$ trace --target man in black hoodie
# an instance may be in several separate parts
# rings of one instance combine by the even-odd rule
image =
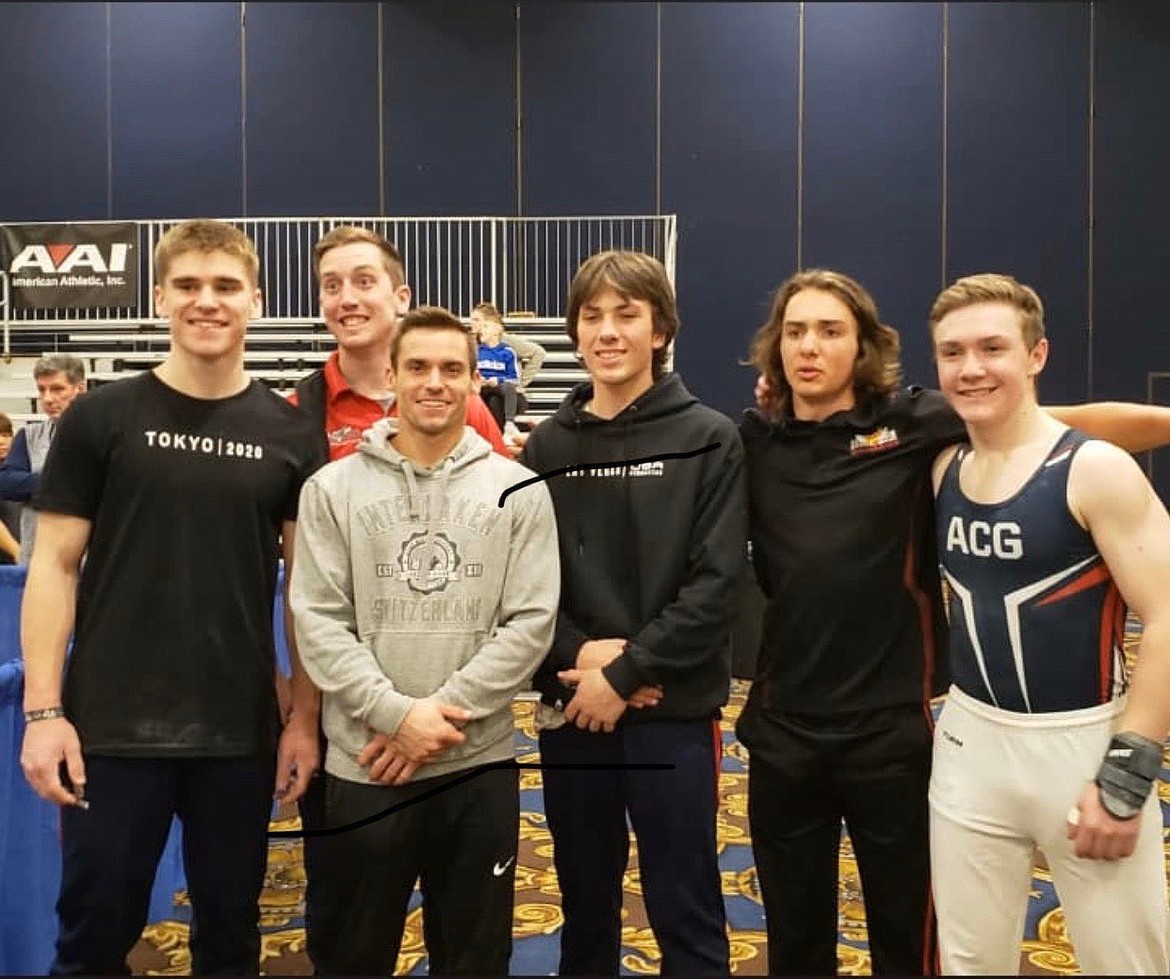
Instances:
[[[570,284],[566,328],[593,380],[575,387],[555,415],[534,430],[520,460],[538,473],[564,471],[549,482],[558,522],[563,593],[552,650],[533,680],[542,697],[540,748],[544,764],[613,765],[614,771],[545,770],[544,793],[565,920],[561,944],[560,974],[615,974],[619,971],[622,885],[629,849],[627,815],[637,838],[642,888],[665,974],[727,973],[729,953],[716,850],[717,786],[721,755],[718,721],[729,692],[729,609],[745,565],[746,526],[741,443],[733,423],[689,394],[678,375],[665,371],[667,349],[679,328],[674,293],[662,263],[642,253],[607,251],[587,259]],[[661,771],[622,771],[617,766],[651,763],[673,766]]]

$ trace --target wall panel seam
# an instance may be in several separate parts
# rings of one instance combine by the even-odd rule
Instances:
[[[241,88],[240,121],[241,169],[241,216],[248,216],[247,123],[247,101],[248,95],[246,45],[246,0],[241,0],[239,14],[240,50],[240,82]]]
[[[112,111],[112,4],[108,1],[105,5],[106,46],[105,111],[107,187],[106,201],[107,219],[113,219],[113,144]]]
[[[523,199],[523,126],[521,61],[522,53],[521,20],[521,3],[517,0],[514,6],[514,84],[515,106],[514,119],[515,157],[514,165],[515,173],[515,203],[517,216],[522,216],[524,212]]]
[[[798,73],[797,104],[796,217],[797,232],[796,251],[796,266],[798,271],[804,269],[803,250],[804,218],[804,172],[805,136],[805,2],[801,1],[798,5]]]
[[[1086,365],[1087,399],[1093,398],[1094,376],[1093,370],[1094,350],[1094,305],[1095,297],[1094,284],[1095,264],[1094,260],[1095,244],[1095,158],[1096,94],[1095,80],[1096,66],[1096,2],[1090,2],[1089,8],[1088,108],[1087,183],[1086,275],[1087,351]]]
[[[655,214],[662,214],[662,158],[661,147],[662,125],[662,5],[660,1],[656,5],[656,54],[655,58],[656,70],[655,119],[655,154],[654,161],[655,183]]]
[[[377,111],[378,166],[378,212],[383,218],[386,214],[386,177],[384,76],[384,3],[380,2],[377,5],[376,55],[377,77],[376,105]]]
[[[950,38],[949,29],[949,3],[945,2],[942,5],[942,70],[941,187],[940,289],[945,289],[948,283],[949,205],[949,49]]]

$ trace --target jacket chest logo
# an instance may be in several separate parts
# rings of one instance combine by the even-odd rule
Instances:
[[[352,443],[360,440],[362,433],[361,429],[344,423],[340,427],[327,431],[327,439],[331,445],[340,445]]]
[[[850,456],[862,455],[891,450],[901,444],[895,429],[883,426],[869,433],[860,433],[853,436],[849,445]]]

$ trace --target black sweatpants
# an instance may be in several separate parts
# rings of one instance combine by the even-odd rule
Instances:
[[[759,883],[767,921],[769,975],[835,975],[837,970],[839,854],[842,819],[848,828],[864,892],[867,929],[874,974],[931,975],[936,970],[937,954],[930,881],[927,795],[931,761],[931,726],[921,705],[822,717],[756,712],[741,717],[739,738],[749,749],[749,822]]]
[[[728,974],[729,948],[716,845],[717,780],[721,759],[721,743],[717,720],[621,724],[613,734],[589,733],[569,724],[539,734],[542,764],[666,763],[675,767],[665,771],[543,771],[544,796],[565,920],[561,941],[560,975],[617,975],[620,965],[622,880],[629,858],[628,816],[636,837],[641,884],[649,921],[662,954],[662,975]]]
[[[130,975],[126,959],[145,927],[154,877],[175,814],[182,822],[184,864],[192,907],[190,944],[194,974],[259,974],[258,904],[267,862],[267,833],[271,814],[275,774],[275,757],[226,759],[137,759],[85,756],[87,811],[71,806],[62,809],[62,880],[57,909],[59,924],[56,954],[49,972],[55,975]]]
[[[489,769],[466,781],[456,782],[468,772],[425,779],[399,787],[362,784],[326,775],[326,816],[329,827],[346,826],[441,788],[437,794],[355,829],[321,838],[319,857],[329,870],[319,878],[316,899],[314,968],[317,974],[392,975],[398,955],[410,898],[417,879],[423,896],[423,929],[431,974],[507,974],[511,955],[515,869],[519,831],[518,770]]]

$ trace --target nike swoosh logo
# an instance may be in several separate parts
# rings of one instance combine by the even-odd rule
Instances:
[[[493,875],[498,877],[503,875],[514,860],[514,857],[510,857],[504,864],[495,863],[493,867]]]

